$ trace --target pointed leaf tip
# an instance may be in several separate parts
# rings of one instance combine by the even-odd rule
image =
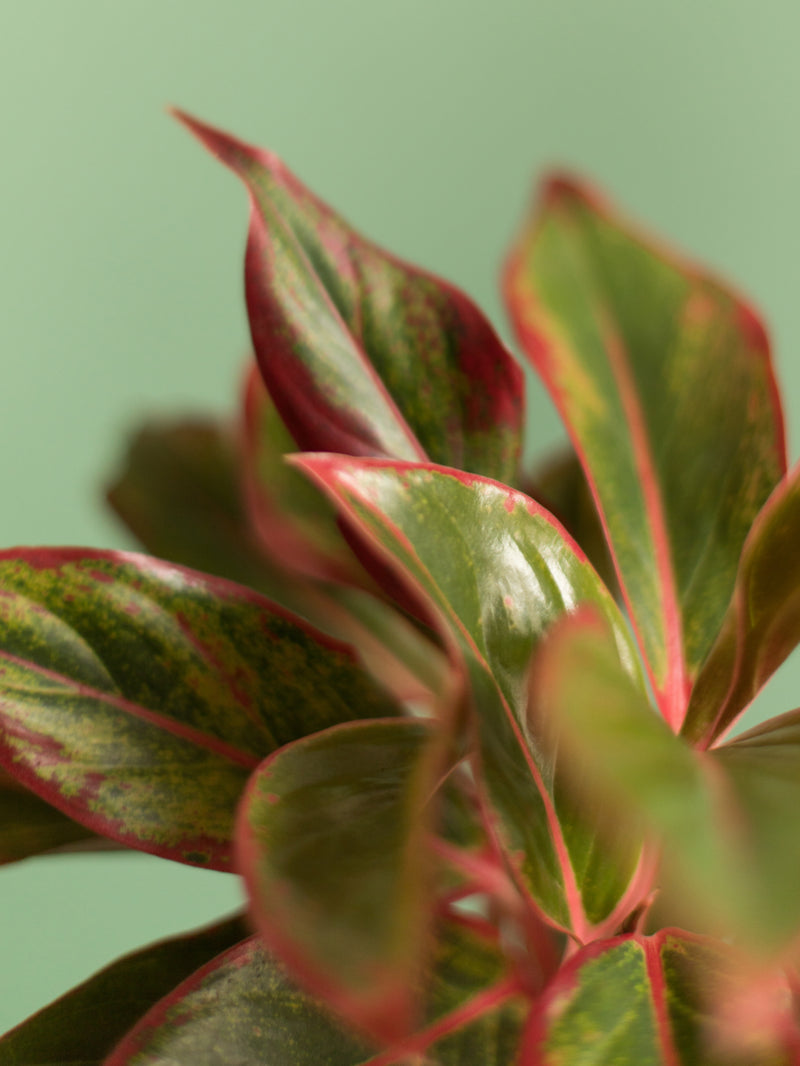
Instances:
[[[588,183],[577,176],[566,170],[557,169],[545,175],[540,187],[539,198],[542,207],[556,207],[573,203],[581,203],[599,210],[604,206],[604,199],[601,193]]]
[[[245,263],[245,291],[253,345],[265,382],[284,423],[301,449],[435,461],[513,482],[517,472],[524,412],[524,374],[479,308],[460,290],[427,272],[402,261],[367,240],[301,182],[276,155],[239,140],[175,108],[171,113],[214,155],[246,184],[252,207]]]
[[[247,164],[256,161],[272,168],[281,168],[282,164],[273,154],[257,148],[208,123],[203,121],[176,107],[169,107],[167,112],[182,125],[214,156],[243,179]]]

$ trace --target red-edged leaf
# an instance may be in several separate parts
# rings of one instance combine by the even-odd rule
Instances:
[[[284,461],[285,454],[298,451],[297,445],[285,427],[263,383],[258,368],[254,366],[248,376],[244,401],[244,460],[243,474],[250,523],[270,557],[293,570],[322,580],[369,585],[369,580],[344,539],[336,523],[335,513],[327,499],[299,473]]]
[[[0,1038],[0,1066],[56,1066],[100,1066],[118,1042],[156,1002],[220,953],[248,937],[249,931],[241,918],[233,918],[200,930],[156,943],[119,959],[43,1009]]]
[[[734,594],[718,639],[703,667],[693,692],[683,732],[695,744],[706,747],[730,727],[770,677],[800,641],[800,554],[797,549],[800,538],[800,467],[796,467],[775,491],[758,516],[746,541],[739,567]]]
[[[429,700],[431,690],[440,691],[445,671],[440,651],[390,605],[359,589],[325,584],[287,572],[285,565],[265,555],[263,543],[259,544],[243,499],[238,452],[226,427],[210,422],[185,421],[144,426],[133,438],[120,473],[107,494],[112,507],[148,552],[159,557],[241,583],[265,595],[318,629],[355,646],[369,671],[400,699]]]
[[[695,751],[655,714],[620,662],[613,631],[597,612],[585,611],[558,623],[541,649],[534,668],[534,698],[544,714],[557,725],[560,745],[566,753],[574,782],[632,834],[643,825],[658,838],[663,855],[659,881],[664,889],[662,907],[682,924],[735,939],[755,957],[774,958],[800,930],[800,901],[796,889],[800,872],[800,842],[791,813],[800,806],[800,712],[792,712],[711,751]]]
[[[90,831],[51,806],[24,787],[13,777],[0,770],[0,866],[53,850],[95,850],[105,842]]]
[[[268,388],[285,423],[301,449],[431,460],[512,480],[518,463],[523,415],[523,374],[481,313],[465,295],[447,283],[395,259],[355,233],[337,214],[311,194],[275,155],[250,146],[178,112],[177,117],[226,165],[242,179],[250,194],[252,210],[246,261],[246,294],[254,348]]]
[[[618,581],[599,515],[581,464],[573,449],[569,446],[556,451],[537,466],[519,487],[528,495],[539,502],[558,519],[583,550],[607,587],[619,598]]]
[[[265,952],[256,937],[233,948],[196,973],[150,1011],[107,1059],[105,1066],[310,1066],[384,1066],[418,1057],[422,1051],[429,1066],[506,1066],[513,1061],[524,1017],[522,999],[514,995],[513,984],[503,978],[503,962],[496,949],[456,923],[440,929],[431,970],[425,981],[425,1020],[429,1028],[395,1052],[378,1053],[339,1026],[326,1010],[295,986]]]
[[[784,1044],[782,1033],[757,1028],[736,1030],[737,1045],[731,1048],[731,1035],[720,1029],[716,1011],[720,992],[727,987],[738,960],[726,945],[669,928],[650,938],[631,935],[593,943],[572,957],[533,1007],[519,1060],[522,1066],[596,1066],[601,1063],[646,1064],[650,1066],[739,1066],[745,1063],[761,1066],[788,1066],[795,1061]],[[790,1012],[784,1008],[784,1025]]]
[[[527,715],[527,675],[531,655],[548,625],[583,602],[593,603],[610,620],[631,672],[639,672],[627,627],[611,597],[582,553],[547,512],[524,495],[496,482],[445,468],[334,456],[303,456],[295,460],[327,491],[349,521],[378,549],[417,595],[426,599],[445,639],[466,670],[477,710],[481,772],[494,810],[488,817],[524,889],[553,921],[585,938],[598,926],[619,921],[639,849],[632,846],[619,868],[599,860],[594,825],[576,817],[572,807],[559,811],[557,767],[540,745],[539,725]]]
[[[548,387],[566,423],[595,493],[629,608],[663,714],[675,730],[682,724],[692,684],[718,631],[731,596],[741,547],[757,512],[786,469],[782,416],[763,326],[753,311],[714,278],[668,254],[623,222],[596,194],[569,178],[555,177],[546,184],[536,211],[511,255],[506,275],[506,295],[519,338]]]
[[[707,753],[708,759],[721,769],[726,807],[723,812],[730,833],[742,854],[747,873],[739,889],[749,893],[747,901],[756,916],[752,921],[766,950],[778,950],[800,931],[800,900],[796,891],[800,872],[800,841],[793,815],[800,807],[800,709],[766,722]]]
[[[431,913],[431,869],[425,840],[436,817],[429,803],[444,766],[432,744],[431,724],[416,719],[346,723],[284,747],[267,759],[251,780],[241,807],[238,828],[238,865],[245,878],[255,919],[263,938],[304,985],[332,1005],[358,1028],[386,1044],[407,1035],[416,1021],[418,981],[427,954]]]
[[[88,828],[133,847],[189,863],[230,869],[233,813],[249,773],[277,746],[330,725],[357,717],[391,716],[396,705],[361,672],[349,651],[244,588],[141,556],[73,549],[22,549],[0,555],[0,764],[39,795]]]

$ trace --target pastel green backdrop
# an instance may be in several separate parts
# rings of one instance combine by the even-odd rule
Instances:
[[[505,248],[528,200],[532,175],[556,161],[590,174],[631,211],[696,256],[715,265],[755,298],[771,325],[793,428],[800,424],[798,265],[800,142],[797,133],[799,7],[791,0],[429,0],[133,0],[32,0],[0,11],[0,348],[4,378],[0,395],[0,542],[132,546],[101,508],[98,492],[120,452],[122,436],[142,413],[231,409],[248,340],[240,287],[247,201],[233,179],[163,114],[170,101],[280,153],[301,176],[364,231],[393,250],[459,283],[501,323],[496,277]],[[124,950],[231,910],[240,902],[235,879],[137,855],[33,860],[0,872],[0,1032]],[[789,663],[766,694],[762,714],[800,705],[798,663]],[[531,390],[531,420],[540,446],[559,438],[558,424],[540,390]]]

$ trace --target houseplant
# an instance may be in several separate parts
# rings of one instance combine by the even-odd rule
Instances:
[[[796,998],[800,852],[793,816],[800,796],[800,712],[791,712],[731,741],[724,736],[800,638],[799,476],[786,470],[782,414],[765,333],[756,314],[723,284],[643,237],[581,183],[561,175],[549,179],[509,258],[503,285],[518,338],[560,408],[574,446],[531,475],[522,470],[523,374],[479,311],[453,287],[394,259],[357,235],[276,159],[185,116],[178,116],[246,184],[252,205],[244,281],[255,355],[236,428],[201,422],[148,425],[135,440],[108,498],[152,556],[85,549],[12,549],[0,555],[0,846],[5,862],[66,847],[129,846],[181,862],[240,873],[248,890],[249,912],[124,958],[0,1039],[0,1063],[381,1064],[798,1063],[800,1055]]]

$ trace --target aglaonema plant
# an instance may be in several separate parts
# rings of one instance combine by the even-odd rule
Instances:
[[[548,180],[507,261],[503,287],[518,340],[560,409],[573,447],[533,472],[523,470],[524,375],[480,311],[456,288],[387,254],[357,234],[273,157],[181,114],[182,122],[246,184],[251,210],[244,283],[255,357],[234,425],[204,420],[147,424],[136,437],[108,499],[151,555],[73,548],[21,548],[0,555],[0,856],[5,862],[54,851],[121,846],[242,877],[248,912],[124,957],[0,1039],[0,1064],[178,1064],[547,1066],[799,1063],[800,710],[731,738],[730,729],[800,638],[800,474],[787,473],[782,413],[765,332],[756,314],[720,281],[657,246],[579,182],[560,175]]]

